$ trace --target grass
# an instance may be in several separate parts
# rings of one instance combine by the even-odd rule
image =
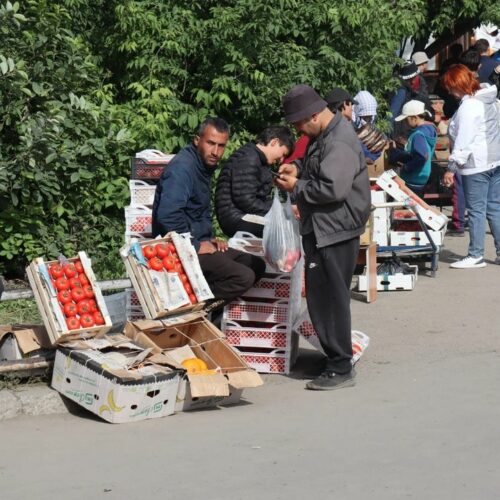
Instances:
[[[0,302],[0,324],[43,324],[35,301],[31,299],[20,299],[18,300],[4,301]]]

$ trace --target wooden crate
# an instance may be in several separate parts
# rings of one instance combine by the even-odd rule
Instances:
[[[137,262],[136,258],[128,251],[128,244],[120,252],[125,265],[126,271],[136,292],[146,318],[151,319],[157,319],[203,309],[205,303],[203,301],[195,304],[183,306],[172,310],[165,310],[163,301],[156,287],[155,286],[147,268]],[[146,240],[137,241],[141,247],[163,243],[172,243],[172,238],[168,237]]]
[[[36,258],[26,269],[27,275],[40,313],[50,339],[53,345],[80,338],[88,338],[102,335],[111,329],[112,325],[105,302],[92,269],[90,260],[87,256],[85,252],[79,252],[77,257],[68,259],[69,262],[80,260],[94,293],[96,302],[105,321],[104,325],[95,326],[88,328],[81,328],[74,330],[68,330],[65,324],[65,316],[60,306],[56,296],[51,293],[49,286],[39,271],[40,266],[44,266],[48,272],[50,265],[57,263],[57,261],[51,261],[45,262],[43,258]]]

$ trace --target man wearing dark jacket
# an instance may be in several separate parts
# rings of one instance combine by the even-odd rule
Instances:
[[[203,273],[216,299],[232,300],[248,290],[265,272],[265,264],[262,259],[227,247],[227,243],[213,238],[211,212],[210,207],[212,178],[229,138],[229,128],[227,123],[219,118],[207,118],[201,125],[192,144],[182,149],[166,167],[157,186],[153,206],[153,236],[164,235],[172,230],[181,233],[190,232],[197,252]]]
[[[292,133],[288,127],[280,126],[273,126],[267,128],[259,134],[255,142],[250,142],[232,154],[222,169],[218,179],[215,198],[216,214],[221,228],[226,235],[232,236],[238,231],[245,231],[262,238],[263,225],[251,221],[252,215],[263,216],[271,209],[272,199],[270,195],[273,185],[273,179],[269,166],[275,163],[281,164],[284,158],[293,152],[294,140]]]
[[[285,119],[295,127],[297,132],[307,134],[311,139],[304,160],[280,167],[280,176],[276,181],[278,186],[293,193],[298,203],[306,262],[306,297],[310,317],[327,357],[325,370],[318,378],[308,383],[306,387],[313,390],[328,390],[354,385],[354,373],[352,369],[352,352],[350,298],[350,286],[359,250],[359,237],[363,232],[370,213],[370,193],[369,180],[364,156],[358,139],[351,124],[345,120],[339,112],[334,113],[327,108],[327,103],[308,85],[296,85],[283,98]]]

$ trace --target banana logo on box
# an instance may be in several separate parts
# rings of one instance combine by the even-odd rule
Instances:
[[[117,406],[114,400],[114,397],[113,390],[110,390],[108,394],[107,399],[108,405],[103,404],[99,409],[99,415],[106,411],[117,413],[122,411],[125,407],[126,406],[120,406],[122,407]]]

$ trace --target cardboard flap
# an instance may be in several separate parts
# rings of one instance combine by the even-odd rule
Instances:
[[[230,396],[228,381],[224,375],[220,373],[216,373],[214,374],[187,374],[187,377],[190,383],[190,388],[192,397],[217,396]]]
[[[178,369],[184,370],[184,367],[179,363],[171,356],[166,351],[161,353],[156,353],[152,355],[149,359],[152,363],[160,365],[166,365]]]
[[[230,373],[226,374],[230,385],[237,389],[241,389],[253,387],[257,387],[263,385],[263,381],[260,375],[256,371],[248,369],[250,370],[245,370],[237,371]]]
[[[20,350],[23,354],[27,354],[33,351],[43,348],[50,348],[51,344],[45,327],[38,325],[0,325],[0,341],[6,334],[12,334],[16,339]]]

